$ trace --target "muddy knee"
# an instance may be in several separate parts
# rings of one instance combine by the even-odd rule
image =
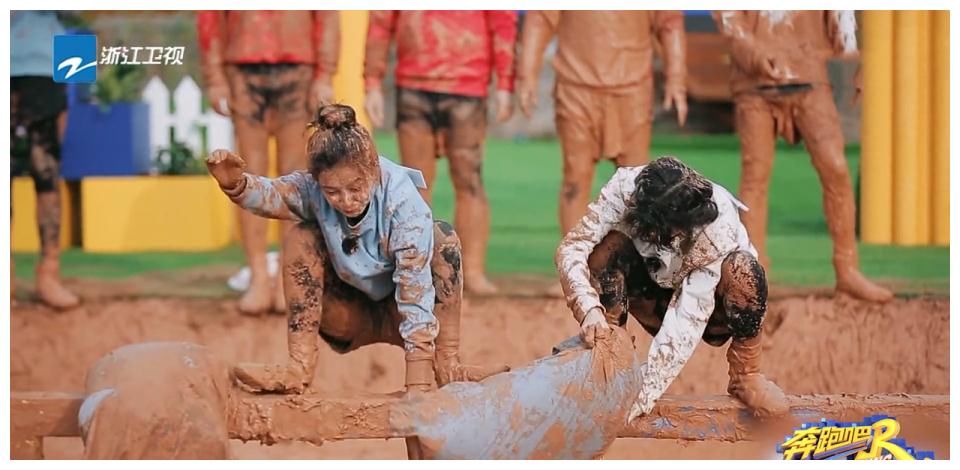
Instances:
[[[629,301],[626,291],[626,282],[632,262],[639,259],[639,255],[633,246],[632,242],[626,235],[619,232],[611,232],[596,246],[588,258],[588,264],[591,274],[591,282],[598,293],[601,305],[605,308],[608,322],[612,324],[623,325],[626,321]]]
[[[431,264],[431,268],[436,295],[437,303],[443,303],[452,298],[462,294],[462,262],[461,257],[462,249],[460,240],[453,227],[447,221],[434,221],[434,250]]]
[[[755,256],[745,251],[736,251],[727,256],[721,266],[721,278],[718,291],[731,333],[734,338],[750,338],[755,336],[760,332],[767,305],[767,283],[765,273],[762,266]]]

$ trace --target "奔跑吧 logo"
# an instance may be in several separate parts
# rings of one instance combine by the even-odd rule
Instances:
[[[783,460],[926,460],[935,458],[933,452],[917,450],[907,445],[904,439],[898,437],[901,427],[897,419],[882,415],[868,417],[863,422],[840,422],[824,419],[818,422],[804,424],[776,447]]]

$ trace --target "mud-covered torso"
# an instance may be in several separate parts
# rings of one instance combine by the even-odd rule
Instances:
[[[733,62],[732,87],[734,93],[756,92],[758,88],[788,84],[803,84],[822,85],[830,83],[826,63],[835,56],[855,53],[857,49],[855,34],[855,20],[846,18],[847,12],[841,11],[806,10],[785,10],[781,11],[754,11],[738,14],[734,32],[738,28],[753,38],[754,43],[768,55],[785,75],[782,80],[774,80],[755,70],[747,70],[737,65],[749,60],[735,57]]]
[[[554,63],[559,80],[573,84],[600,87],[616,87],[639,84],[652,79],[653,38],[651,32],[653,17],[650,11],[562,11],[557,29],[558,45]]]
[[[364,292],[374,300],[380,300],[393,293],[396,287],[393,277],[396,266],[395,256],[391,246],[391,236],[394,244],[401,238],[433,238],[432,213],[417,191],[418,186],[426,186],[421,172],[397,164],[385,158],[380,157],[381,181],[375,185],[366,212],[357,224],[351,225],[345,216],[331,206],[322,195],[318,184],[312,179],[314,187],[305,192],[310,195],[309,211],[320,228],[324,237],[327,253],[338,276],[346,283]],[[395,213],[402,204],[405,212],[401,214]]]

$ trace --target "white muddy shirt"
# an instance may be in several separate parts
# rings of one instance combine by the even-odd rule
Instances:
[[[693,244],[686,254],[681,253],[676,240],[670,247],[662,247],[633,238],[634,246],[643,257],[660,259],[659,267],[649,275],[661,287],[674,289],[674,294],[666,311],[660,330],[653,340],[641,379],[642,385],[637,402],[643,413],[649,413],[658,399],[677,376],[685,363],[692,355],[714,310],[714,293],[719,282],[722,262],[730,253],[741,250],[757,255],[739,218],[738,210],[747,208],[721,185],[713,184],[713,199],[719,211],[715,221],[695,231]],[[593,307],[603,310],[598,294],[591,284],[587,261],[594,248],[611,231],[630,233],[624,222],[624,214],[636,186],[635,181],[643,166],[619,168],[611,179],[602,189],[597,199],[588,206],[587,214],[564,238],[556,252],[556,262],[567,297],[567,303],[579,323]]]

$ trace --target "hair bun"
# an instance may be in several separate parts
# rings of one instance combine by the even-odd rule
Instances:
[[[354,126],[357,124],[355,111],[350,106],[338,104],[323,105],[318,109],[317,114],[312,124],[321,129],[332,130],[345,128]]]

